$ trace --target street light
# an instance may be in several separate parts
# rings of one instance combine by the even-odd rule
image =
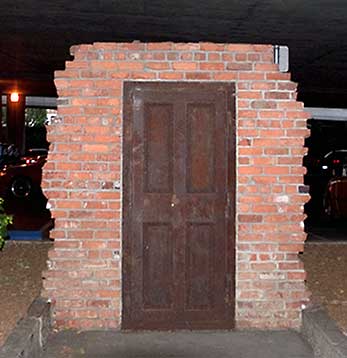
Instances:
[[[10,97],[10,101],[14,103],[20,102],[19,101],[19,93],[17,92],[11,92]]]

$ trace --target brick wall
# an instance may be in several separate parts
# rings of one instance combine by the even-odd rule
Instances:
[[[272,46],[201,43],[98,43],[73,47],[74,60],[66,63],[66,70],[55,72],[55,82],[59,96],[58,119],[49,128],[50,154],[44,170],[44,190],[49,199],[57,225],[52,235],[55,239],[54,247],[49,254],[49,268],[44,274],[44,295],[53,300],[55,322],[58,327],[93,328],[118,328],[121,323],[121,227],[122,205],[121,179],[122,174],[122,94],[124,81],[138,80],[155,81],[226,81],[236,83],[237,172],[236,235],[236,327],[282,328],[287,327],[298,328],[301,323],[301,305],[309,299],[304,283],[305,273],[297,252],[303,251],[303,204],[308,200],[307,195],[299,193],[304,171],[302,164],[304,137],[308,135],[303,104],[296,101],[296,84],[290,81],[290,74],[279,72],[273,61]]]

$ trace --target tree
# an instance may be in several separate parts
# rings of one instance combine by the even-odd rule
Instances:
[[[4,201],[1,197],[0,200],[0,249],[1,251],[5,243],[5,239],[7,236],[7,228],[9,224],[12,224],[12,219],[13,219],[11,215],[7,215],[4,210],[3,205]]]
[[[25,115],[25,125],[28,127],[43,127],[47,118],[47,110],[43,108],[26,108]]]

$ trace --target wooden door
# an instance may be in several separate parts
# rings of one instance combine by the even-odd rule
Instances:
[[[232,328],[234,319],[234,202],[235,193],[234,130],[234,90],[232,85],[217,83],[165,83],[127,82],[124,88],[124,165],[123,188],[124,192],[123,231],[123,329],[203,329]]]

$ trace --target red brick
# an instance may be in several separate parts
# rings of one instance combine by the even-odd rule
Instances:
[[[246,52],[246,53],[255,51],[256,48],[255,45],[247,44],[227,44],[226,46],[226,50],[236,52]]]
[[[206,59],[206,54],[203,52],[197,52],[199,53],[195,53],[194,56],[194,60],[199,61],[205,61]]]
[[[240,80],[257,81],[261,81],[265,80],[265,74],[260,72],[259,73],[255,72],[240,72],[239,77]]]
[[[185,74],[185,78],[187,79],[196,80],[210,80],[211,78],[211,74],[207,72],[188,72]]]
[[[109,72],[109,77],[116,79],[124,79],[129,78],[129,72],[122,71],[120,72]],[[141,69],[142,71],[142,68]]]
[[[253,82],[251,86],[253,88],[251,89],[260,90],[272,90],[276,88],[276,83],[272,82]]]
[[[168,61],[175,61],[179,59],[179,52],[169,52],[166,54],[167,56]]]
[[[265,99],[290,99],[290,93],[288,92],[282,92],[276,91],[278,92],[269,92],[265,93]]]
[[[256,222],[262,222],[263,220],[263,216],[261,215],[239,215],[238,218],[240,222],[251,222],[249,223]]]
[[[213,78],[218,81],[234,81],[238,79],[239,75],[239,74],[235,72],[236,73],[226,73],[222,72],[224,73],[215,73],[213,74]]]
[[[201,43],[200,45],[200,49],[203,51],[224,51],[225,47],[225,45],[224,44],[210,43]]]
[[[288,279],[291,280],[297,280],[302,281],[306,279],[306,273],[302,271],[303,272],[288,272],[287,275]]]
[[[173,43],[173,48],[174,50],[183,51],[191,51],[200,50],[200,44],[198,43]]]
[[[272,100],[272,101],[265,101],[258,100],[260,101],[252,101],[251,106],[252,108],[261,109],[276,109],[278,106],[277,102]]]
[[[273,56],[269,57],[271,58],[266,58],[263,53],[263,57],[261,54],[257,53],[250,53],[248,54],[247,55],[247,60],[250,61],[254,62],[258,62],[262,60],[265,61],[270,59],[271,61],[273,60]]]
[[[293,82],[284,82],[280,81],[276,83],[277,89],[281,91],[282,90],[284,90],[295,91],[297,87],[297,84]]]
[[[106,152],[108,150],[108,146],[103,144],[84,144],[82,148],[83,148],[84,151],[89,152],[95,153],[96,152]]]
[[[159,74],[159,79],[174,80],[179,80],[183,79],[184,75],[184,73],[180,72],[162,72],[160,73]]]
[[[129,61],[127,62],[119,62],[118,65],[118,69],[121,71],[127,71],[125,70],[134,71],[140,71],[144,69],[144,64],[141,62],[133,62]]]
[[[214,62],[210,63],[209,62],[205,63],[200,63],[200,69],[204,71],[220,71],[224,70],[225,67],[223,62]]]
[[[275,111],[268,110],[264,111],[259,111],[259,116],[262,118],[283,118],[284,114],[283,111]]]
[[[251,63],[244,63],[230,62],[232,63],[228,63],[226,67],[228,71],[252,71],[253,69],[253,64]]]
[[[168,70],[170,67],[168,63],[166,62],[146,62],[145,66],[147,69],[156,70]]]
[[[181,53],[180,58],[180,60],[186,61],[190,61],[193,60],[193,53],[187,52],[183,52],[185,53]]]
[[[269,80],[274,80],[285,81],[290,80],[290,73],[272,72],[268,72],[270,73],[266,73],[266,79]]]
[[[236,53],[235,56],[235,60],[238,61],[246,61],[247,59],[247,53]]]
[[[102,60],[104,61],[90,61],[90,67],[93,71],[106,70],[104,71],[113,70],[118,70],[118,63],[114,61],[109,61],[109,62]]]
[[[278,65],[274,64],[264,63],[256,63],[255,66],[255,71],[274,71],[278,70]]]
[[[249,158],[239,157],[238,161],[240,165],[241,163],[241,165],[244,164],[248,164],[250,163],[250,159]]]
[[[238,98],[242,98],[257,99],[261,99],[262,97],[262,93],[258,91],[239,91],[238,94]]]
[[[208,53],[208,61],[220,61],[221,59],[221,54],[219,53]]]
[[[258,112],[254,110],[239,110],[238,113],[239,117],[242,118],[257,118],[258,114]],[[253,123],[253,122],[254,121],[250,122]]]
[[[225,61],[230,62],[235,60],[235,54],[231,53],[223,53],[222,56],[222,60]]]
[[[190,71],[195,70],[198,68],[198,64],[195,62],[185,62],[181,61],[183,62],[174,62],[172,63],[172,67],[174,70],[183,71]]]
[[[261,299],[262,297],[262,295],[260,291],[244,291],[240,293],[240,299],[248,299],[252,300]]]
[[[274,263],[255,263],[251,264],[251,270],[262,271],[269,271],[276,270],[277,267],[276,266]]]
[[[159,51],[157,50],[164,51],[171,50],[173,46],[174,45],[170,42],[161,42],[159,43],[150,43],[146,45],[147,49],[147,50],[152,51]]]

